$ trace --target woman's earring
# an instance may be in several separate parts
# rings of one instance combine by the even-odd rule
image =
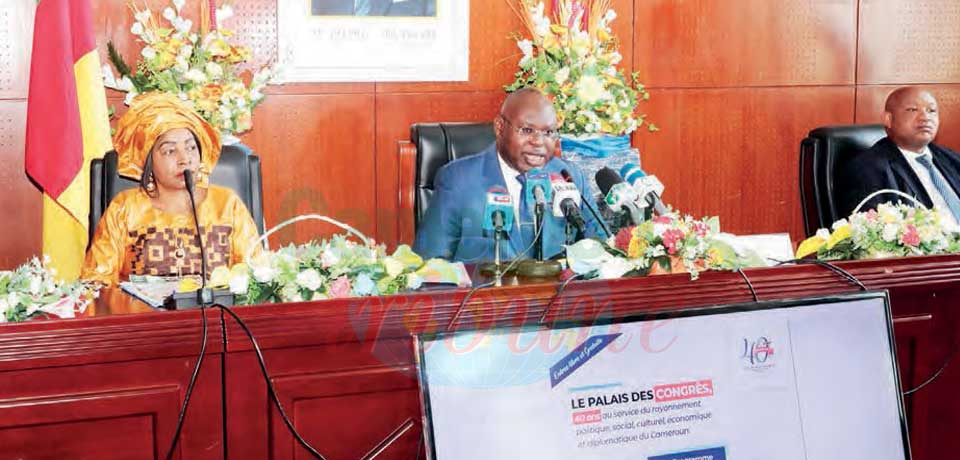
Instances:
[[[201,164],[198,169],[196,174],[196,178],[198,182],[202,182],[206,179],[205,178],[208,173],[206,165],[202,164]]]
[[[151,173],[148,177],[147,182],[145,186],[147,192],[151,192],[152,193],[156,188],[156,187],[153,174]]]

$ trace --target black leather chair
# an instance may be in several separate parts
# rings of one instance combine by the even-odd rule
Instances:
[[[430,205],[434,192],[434,178],[438,170],[448,162],[478,153],[493,143],[495,139],[493,124],[489,122],[481,123],[455,122],[453,123],[420,123],[411,125],[410,142],[401,142],[400,149],[399,185],[400,189],[399,209],[400,217],[399,241],[404,242],[412,241],[415,228]],[[412,216],[412,222],[407,216]]]
[[[240,147],[231,145],[222,147],[221,155],[211,175],[212,183],[233,189],[248,208],[260,233],[263,234],[264,230],[262,195],[262,181],[260,161],[256,155],[248,154]],[[92,241],[94,231],[103,213],[113,198],[121,191],[140,186],[139,182],[118,175],[118,154],[114,151],[110,151],[101,159],[92,160],[90,168],[90,197],[89,236]]]
[[[836,189],[843,184],[835,184],[835,174],[839,169],[853,154],[869,148],[886,135],[883,125],[846,125],[821,127],[813,130],[800,144],[800,172],[799,177],[804,229],[807,236],[811,236],[820,228],[828,228],[832,223],[847,215],[840,215],[844,210],[837,210]]]

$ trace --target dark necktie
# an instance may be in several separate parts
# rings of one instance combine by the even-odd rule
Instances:
[[[956,193],[939,170],[932,164],[931,155],[927,154],[917,157],[917,162],[925,167],[929,173],[933,184],[936,189],[942,196],[955,220],[960,220],[960,199]]]
[[[535,224],[531,205],[527,199],[527,179],[525,174],[520,174],[515,177],[521,185],[519,207],[519,226],[521,237],[522,237],[520,242],[521,250],[525,250],[533,241],[535,233]]]

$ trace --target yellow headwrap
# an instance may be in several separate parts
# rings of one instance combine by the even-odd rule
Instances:
[[[114,147],[118,153],[118,171],[120,175],[139,180],[148,154],[159,137],[170,129],[187,128],[197,137],[201,151],[201,174],[198,174],[198,185],[205,185],[205,180],[218,161],[221,149],[219,132],[214,128],[184,102],[174,95],[160,92],[151,92],[139,96],[134,99],[129,110],[118,120],[116,132],[113,139]]]

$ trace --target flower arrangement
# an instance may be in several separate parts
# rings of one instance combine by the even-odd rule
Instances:
[[[92,299],[97,298],[98,290],[82,282],[60,282],[55,279],[55,270],[44,265],[50,261],[45,255],[43,263],[36,257],[12,271],[0,271],[0,322],[18,322],[49,314],[64,317],[72,317],[76,310],[83,311]]]
[[[264,99],[263,91],[272,73],[268,67],[257,71],[245,82],[237,72],[237,66],[248,61],[252,55],[249,49],[227,42],[234,33],[220,28],[219,23],[233,15],[230,5],[216,9],[213,22],[217,26],[208,32],[199,35],[193,31],[193,22],[181,16],[185,0],[172,0],[173,7],[166,7],[160,15],[169,27],[164,26],[150,9],[139,9],[131,3],[135,21],[130,31],[144,45],[140,53],[142,60],[131,70],[110,42],[108,46],[110,60],[120,76],[120,80],[104,65],[104,82],[106,87],[127,92],[125,102],[128,106],[137,94],[153,91],[161,91],[176,94],[183,100],[191,102],[195,110],[214,126],[227,134],[244,132],[252,127],[252,109]]]
[[[342,235],[337,235],[328,240],[284,247],[276,251],[268,251],[251,259],[248,264],[239,264],[229,269],[221,266],[211,274],[211,285],[229,288],[237,297],[237,304],[257,304],[271,302],[292,302],[364,296],[390,295],[406,290],[416,290],[426,280],[432,281],[460,283],[465,273],[462,264],[455,264],[436,259],[425,261],[405,245],[399,246],[393,254],[387,255],[383,245],[357,243]]]
[[[557,112],[561,132],[577,135],[608,134],[616,136],[630,134],[644,123],[645,115],[637,114],[638,100],[648,100],[649,96],[634,72],[628,79],[616,66],[623,58],[618,51],[619,43],[608,25],[616,18],[616,12],[609,7],[610,0],[555,0],[552,22],[544,13],[544,3],[531,0],[517,0],[519,5],[515,9],[530,34],[529,38],[517,37],[517,44],[523,54],[513,83],[505,87],[508,92],[524,87],[535,87],[552,99]],[[647,123],[648,131],[658,130],[653,124]]]
[[[946,221],[938,211],[902,204],[882,203],[874,210],[854,213],[847,219],[840,219],[832,225],[832,232],[822,228],[814,235],[801,243],[796,254],[798,258],[814,255],[821,260],[848,260],[942,254],[960,252],[960,230]]]
[[[595,240],[584,240],[568,247],[568,261],[573,271],[586,277],[617,278],[627,275],[687,271],[695,281],[701,272],[707,270],[731,270],[743,265],[744,261],[731,246],[720,238],[719,221],[716,217],[698,220],[691,217],[669,214],[656,217],[637,226],[626,227],[603,243]]]

